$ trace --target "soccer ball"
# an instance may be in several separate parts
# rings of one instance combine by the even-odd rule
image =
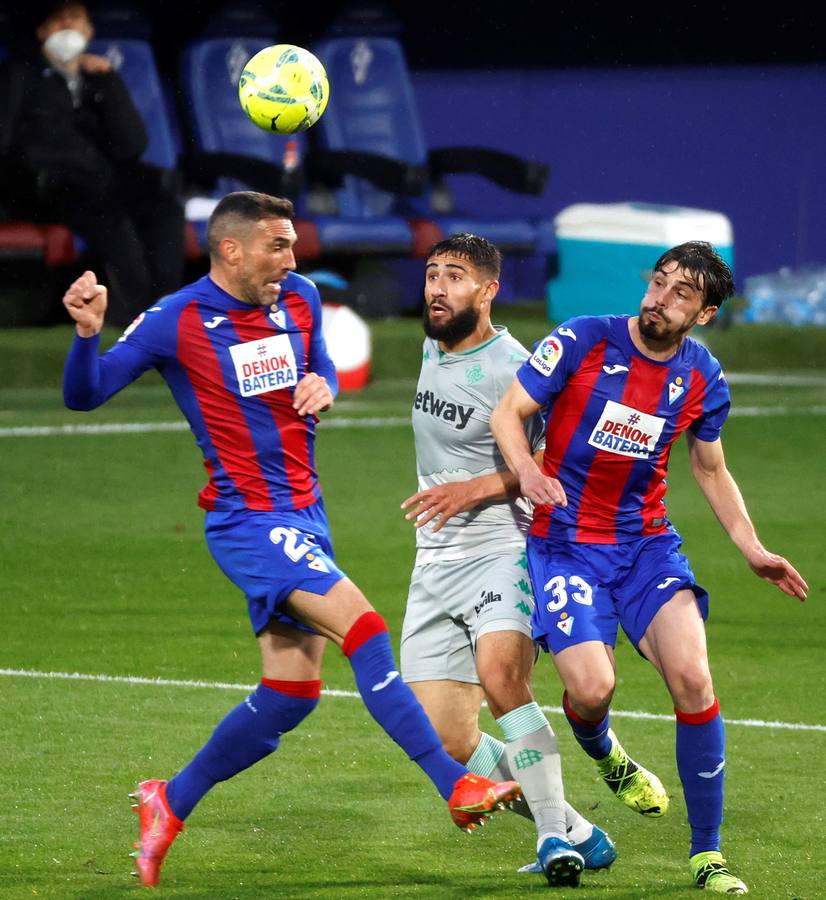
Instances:
[[[264,130],[285,134],[306,130],[316,122],[325,110],[329,97],[329,85],[326,71],[318,58],[305,49],[294,45],[280,44],[260,50],[245,65],[239,81],[239,97],[242,108],[253,123]]]

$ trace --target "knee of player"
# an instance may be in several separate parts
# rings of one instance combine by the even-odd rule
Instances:
[[[350,657],[357,650],[371,639],[377,635],[386,635],[388,631],[386,624],[380,614],[370,607],[367,611],[362,612],[355,620],[346,631],[339,647],[345,656]]]
[[[606,675],[579,679],[576,684],[567,686],[569,703],[576,709],[586,710],[588,714],[585,718],[591,718],[601,713],[609,707],[612,700],[615,687],[615,681],[612,675]]]
[[[710,704],[713,700],[714,693],[710,671],[705,661],[687,661],[676,670],[668,674],[668,687],[677,706],[682,709],[694,708]]]
[[[533,700],[530,682],[530,674],[526,672],[519,666],[497,661],[479,672],[481,682],[493,714],[497,716],[496,707],[506,712]]]

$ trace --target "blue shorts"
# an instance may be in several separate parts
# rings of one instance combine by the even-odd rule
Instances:
[[[314,634],[312,629],[278,609],[293,590],[300,589],[324,596],[338,581],[347,576],[336,565],[323,503],[319,502],[298,511],[278,512],[264,512],[241,510],[228,512],[210,511],[206,513],[205,528],[207,545],[221,570],[246,596],[251,624],[256,635],[260,634],[272,619]]]
[[[675,532],[618,544],[555,542],[529,535],[527,541],[527,560],[536,602],[531,624],[534,640],[547,651],[557,653],[575,644],[593,640],[614,646],[619,624],[639,652],[639,643],[657,612],[679,590],[688,588],[694,592],[703,620],[708,617],[708,593],[696,583],[688,560],[680,551],[682,540]]]

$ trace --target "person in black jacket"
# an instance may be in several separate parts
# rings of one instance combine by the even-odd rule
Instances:
[[[174,173],[139,161],[148,144],[147,131],[126,87],[106,57],[83,52],[95,31],[86,4],[64,0],[48,6],[35,31],[40,51],[9,62],[0,77],[0,167],[4,172],[3,205],[7,216],[65,224],[86,241],[90,255],[104,266],[113,289],[111,322],[123,326],[159,296],[177,289],[183,274],[184,213],[174,183]]]

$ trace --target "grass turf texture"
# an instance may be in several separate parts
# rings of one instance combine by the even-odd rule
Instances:
[[[0,667],[254,684],[259,660],[241,597],[217,570],[204,545],[195,497],[204,475],[190,434],[182,433],[4,438],[0,522],[3,636]],[[385,738],[356,699],[330,696],[272,757],[212,792],[190,818],[189,826],[170,852],[157,896],[195,898],[322,897],[514,897],[546,891],[544,879],[515,874],[534,850],[533,828],[515,816],[499,816],[484,833],[469,837],[457,831],[425,777]],[[137,829],[125,796],[138,778],[169,775],[195,752],[222,715],[245,695],[243,690],[2,678],[0,697],[0,897],[112,898],[134,891],[127,854]],[[824,510],[820,488],[826,451],[826,418],[800,414],[731,419],[725,430],[726,453],[766,545],[789,556],[810,581],[811,599],[803,606],[753,578],[718,526],[688,472],[682,443],[673,453],[668,509],[683,535],[698,578],[713,594],[709,639],[715,685],[726,717],[826,724]],[[819,763],[826,751],[826,733],[728,725],[727,796],[723,851],[757,897],[822,897],[826,875],[819,837],[825,831]],[[397,507],[416,485],[410,427],[329,429],[321,427],[317,452],[338,559],[399,633],[413,551],[413,531]],[[662,820],[645,821],[617,803],[573,741],[561,716],[552,714],[564,755],[567,795],[614,837],[621,856],[610,872],[586,873],[578,893],[616,898],[697,896],[688,880],[685,812],[673,757],[673,722],[616,717],[614,725],[629,752],[660,775],[672,794],[672,808]],[[156,379],[145,379],[101,410],[83,417],[62,410],[56,387],[69,329],[0,333],[3,362],[0,426],[73,422],[172,421],[178,414]],[[377,381],[364,392],[341,398],[337,416],[408,415],[415,382],[420,332],[415,321],[375,323]],[[671,704],[655,672],[623,641],[618,647],[617,709],[669,715]],[[804,406],[826,403],[824,386],[766,388],[735,384],[735,405]],[[350,669],[332,646],[323,665],[325,688],[354,690]],[[546,657],[535,675],[540,703],[558,706],[561,689]],[[542,336],[542,321],[515,312],[511,325],[523,342]],[[731,345],[731,356],[754,356],[740,329],[708,333]],[[30,357],[26,378],[14,367],[15,353]],[[764,371],[779,367],[770,353],[752,364]]]

